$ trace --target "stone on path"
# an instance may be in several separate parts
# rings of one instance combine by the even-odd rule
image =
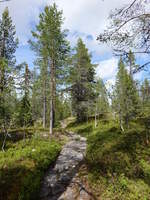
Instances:
[[[74,134],[71,133],[69,137],[70,141],[64,146],[58,158],[54,167],[54,168],[48,170],[42,182],[42,185],[40,193],[40,200],[90,200],[90,198],[87,192],[83,191],[79,186],[81,184],[75,184],[78,180],[77,176],[78,170],[84,159],[86,148],[86,139],[78,135]],[[77,190],[80,190],[78,194],[77,196]]]

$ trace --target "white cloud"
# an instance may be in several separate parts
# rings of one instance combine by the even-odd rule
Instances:
[[[108,45],[104,44],[99,44],[97,40],[96,41],[96,37],[94,37],[91,35],[90,34],[88,35],[84,33],[78,32],[70,32],[70,34],[68,36],[68,40],[71,41],[71,44],[73,48],[76,44],[79,37],[81,37],[84,42],[85,43],[87,48],[88,48],[90,53],[94,56],[94,60],[96,56],[98,58],[95,60],[99,60],[106,54],[111,54],[112,50],[111,49]],[[88,36],[92,38],[90,39],[88,39]]]
[[[104,60],[100,62],[99,63],[98,67],[96,69],[96,78],[100,78],[99,77],[103,79],[105,83],[106,89],[110,92],[112,91],[112,87],[115,85],[116,77],[118,66],[118,59],[114,57],[113,57],[110,59]]]
[[[24,43],[29,39],[30,35],[31,24],[32,22],[36,23],[38,22],[38,18],[41,8],[43,8],[46,4],[51,4],[55,1],[60,9],[62,9],[64,14],[65,20],[64,27],[68,29],[72,32],[77,31],[81,33],[83,33],[87,35],[90,34],[94,37],[94,42],[96,37],[99,33],[101,31],[104,29],[107,23],[107,18],[110,11],[110,10],[133,0],[121,0],[123,1],[117,0],[104,0],[106,1],[98,0],[44,0],[12,0],[9,2],[0,4],[0,12],[2,12],[4,8],[4,7],[8,6],[10,10],[10,13],[16,25],[17,31],[17,33],[22,43]]]
[[[96,41],[96,38],[101,31],[105,28],[108,22],[107,20],[110,10],[114,9],[119,6],[132,1],[133,0],[103,0],[105,1],[99,0],[12,0],[7,3],[0,4],[0,12],[2,13],[3,9],[8,5],[14,24],[16,25],[17,35],[21,44],[25,45],[31,36],[31,30],[34,25],[38,23],[39,15],[40,12],[46,4],[51,4],[55,1],[59,8],[63,10],[65,21],[63,27],[69,29],[70,33],[68,37],[72,45],[75,45],[78,37],[81,37],[84,41],[92,54],[96,57],[94,61],[98,62],[103,58],[111,54],[111,48],[106,45],[98,44],[98,41]],[[99,67],[97,69],[97,75],[105,79],[113,79],[116,73],[117,63],[117,59],[111,57],[111,59],[103,61],[99,63]],[[92,39],[91,40],[86,37],[90,35]],[[29,54],[30,57],[30,51]]]
[[[29,38],[31,35],[31,24],[33,23],[37,23],[40,10],[40,9],[45,1],[46,0],[12,0],[10,1],[5,3],[1,3],[0,6],[0,13],[2,13],[5,7],[8,7],[10,12],[10,16],[12,17],[13,23],[14,23],[16,27],[17,35],[21,44],[26,44],[29,39]]]
[[[96,69],[97,78],[98,77],[100,77],[105,80],[114,80],[117,72],[118,64],[118,59],[113,57],[112,58],[107,60],[101,61]]]
[[[65,22],[65,26],[70,29],[73,30],[78,30],[79,32],[83,32],[87,34],[97,35],[101,31],[106,27],[106,21],[109,14],[110,10],[114,9],[119,6],[129,2],[132,2],[132,0],[121,0],[123,1],[117,0],[104,0],[106,1],[98,0],[55,0],[55,1],[62,10],[63,8],[64,15],[66,19]],[[48,1],[51,2],[51,1],[52,0]]]

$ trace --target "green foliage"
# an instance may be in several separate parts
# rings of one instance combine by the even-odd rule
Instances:
[[[2,19],[0,19],[0,67],[0,123],[2,126],[6,126],[3,124],[7,124],[10,119],[11,115],[13,111],[12,103],[14,99],[12,99],[13,88],[14,84],[14,75],[15,69],[14,65],[15,61],[15,54],[14,56],[17,46],[18,42],[15,38],[15,27],[12,23],[12,19],[10,18],[8,8],[6,8],[3,13],[2,15]]]
[[[39,23],[36,27],[36,31],[31,33],[33,36],[35,40],[30,42],[32,48],[37,54],[38,58],[37,62],[36,62],[39,67],[40,65],[40,74],[42,82],[43,100],[43,124],[45,124],[45,119],[49,110],[51,113],[51,118],[47,121],[51,121],[50,125],[53,126],[56,118],[56,98],[58,89],[62,87],[60,86],[64,83],[66,74],[66,63],[68,56],[69,50],[70,50],[68,41],[66,39],[67,35],[67,31],[62,29],[63,20],[62,11],[59,11],[55,3],[54,4],[50,6],[46,6],[44,10],[40,15],[39,18],[40,18]],[[47,103],[46,99],[50,98],[51,103],[49,104],[48,105],[51,105],[48,111],[47,109]],[[49,80],[48,89],[49,93],[47,95],[47,80],[49,73],[50,75],[50,79],[48,79]]]
[[[145,78],[144,82],[141,87],[141,96],[140,94],[141,100],[140,115],[138,117],[138,123],[142,125],[144,125],[145,129],[146,129],[147,133],[149,133],[150,127],[150,84],[148,80],[146,79]]]
[[[99,78],[94,85],[96,99],[95,102],[95,113],[96,115],[103,114],[107,113],[109,110],[108,96],[106,88],[104,83],[102,79]],[[93,107],[92,105],[91,107]]]
[[[115,108],[115,110],[118,114],[120,123],[123,127],[124,124],[128,129],[129,125],[129,122],[136,117],[138,112],[139,106],[139,99],[137,89],[135,85],[135,83],[132,77],[127,71],[125,68],[125,65],[122,59],[120,59],[119,63],[119,67],[117,77],[115,88],[115,92],[113,100],[113,105]]]
[[[19,117],[18,115],[19,124],[21,127],[24,126],[31,126],[32,124],[32,117],[31,106],[29,100],[27,96],[24,96],[21,101],[20,104]]]
[[[8,8],[5,8],[4,12],[2,14],[2,19],[0,19],[0,47],[1,45],[0,56],[2,58],[9,62],[8,63],[9,67],[13,65],[15,61],[14,60],[14,55],[18,44],[18,40],[15,37],[16,32],[15,30],[15,26],[13,25],[11,17],[9,16],[9,12]]]
[[[6,199],[17,200],[15,199],[26,200],[37,199],[38,194],[40,185],[40,182],[44,172],[50,164],[54,162],[57,156],[61,149],[60,144],[53,140],[49,141],[41,139],[36,139],[27,139],[25,142],[21,141],[15,144],[5,152],[0,152],[0,195],[2,199]]]
[[[93,99],[94,95],[93,85],[94,79],[95,69],[94,71],[94,66],[95,65],[91,64],[91,57],[88,52],[88,50],[85,45],[81,39],[79,39],[77,43],[76,51],[72,58],[72,66],[70,72],[70,79],[71,87],[72,105],[73,109],[77,117],[78,122],[86,121],[87,117],[88,103]]]
[[[74,123],[72,123],[67,126],[67,130],[70,130],[74,132],[83,136],[88,136],[93,130],[93,125],[94,127],[93,122],[89,123],[81,122],[83,123],[72,122]]]
[[[137,72],[139,67],[140,66],[136,64],[136,61],[134,53],[130,50],[128,54],[127,55],[127,56],[125,60],[126,63],[129,68],[130,75],[133,76],[133,73]]]
[[[15,112],[14,113],[15,117],[16,117],[15,121],[17,125],[23,127],[27,126],[31,126],[32,124],[32,113],[30,101],[30,97],[31,81],[31,73],[27,64],[25,63],[24,62],[21,66],[20,77],[21,80],[19,84],[19,89],[21,90],[22,98],[20,102],[18,102],[18,106]],[[23,71],[22,69],[23,67]]]
[[[55,120],[56,120],[55,125],[57,125],[60,121],[69,117],[71,113],[70,110],[70,100],[63,96],[59,97],[56,98],[56,102],[57,108],[56,106],[56,111],[55,115],[56,113]]]
[[[41,120],[42,116],[43,106],[41,106],[41,98],[43,101],[44,96],[42,95],[45,94],[45,90],[43,92],[43,90],[45,87],[43,88],[44,80],[43,82],[44,77],[42,76],[46,75],[44,73],[40,73],[40,75],[38,74],[38,70],[34,67],[33,73],[32,84],[32,91],[31,102],[32,114],[32,118],[34,123],[37,123],[40,118]],[[46,91],[47,92],[46,95],[48,92],[48,84],[46,84]],[[48,73],[47,76],[45,77],[48,77]]]

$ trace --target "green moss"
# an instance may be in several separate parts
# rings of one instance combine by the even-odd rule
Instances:
[[[49,141],[47,140],[39,139],[31,138],[33,139],[28,139],[24,142],[23,140],[12,145],[13,146],[7,150],[9,151],[4,152],[0,152],[0,195],[2,199],[9,200],[17,200],[15,199],[24,200],[28,200],[37,199],[39,186],[40,186],[40,181],[42,176],[44,172],[48,167],[48,166],[54,162],[61,149],[60,144],[53,140]]]

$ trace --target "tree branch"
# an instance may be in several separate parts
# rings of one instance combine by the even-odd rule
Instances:
[[[142,14],[137,16],[131,17],[131,18],[127,20],[115,30],[112,34],[112,35],[117,32],[129,22],[133,20],[138,18],[142,17],[146,16],[144,17],[149,17],[150,19],[150,14],[148,13],[144,13],[146,14]]]
[[[124,13],[128,11],[136,2],[138,0],[134,0],[130,5],[130,6],[123,11],[122,15],[124,15]]]
[[[134,74],[138,72],[144,68],[146,66],[150,64],[150,61],[138,67],[138,69],[135,69],[133,72]]]
[[[130,53],[122,50],[114,49],[113,48],[114,52],[117,52],[113,54],[115,54],[115,56],[122,56],[127,55]],[[132,51],[133,54],[150,54],[150,51],[145,51],[147,50],[143,51]],[[118,51],[118,55],[117,53]]]

